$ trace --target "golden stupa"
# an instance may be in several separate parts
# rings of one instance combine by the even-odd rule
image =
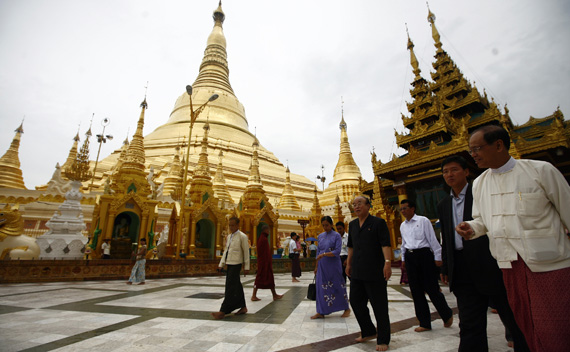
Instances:
[[[9,148],[6,152],[0,159],[0,188],[26,189],[23,178],[23,175],[20,167],[19,152],[20,139],[23,132],[23,121],[22,124],[15,130],[16,134],[13,139]]]
[[[320,200],[322,206],[328,210],[329,207],[335,205],[337,196],[339,197],[341,203],[350,202],[354,197],[360,193],[360,184],[362,177],[360,170],[353,157],[348,139],[347,126],[343,114],[339,125],[341,133],[340,138],[340,149],[338,161],[333,174],[333,180],[325,190]]]
[[[199,115],[193,127],[192,137],[188,138],[190,118],[190,103],[189,96],[186,91],[177,99],[168,121],[143,138],[147,168],[154,167],[157,185],[177,177],[179,165],[177,160],[172,160],[180,143],[180,136],[184,136],[194,150],[200,150],[200,141],[203,137],[204,123],[209,122],[208,150],[210,171],[214,177],[218,166],[214,162],[219,159],[219,155],[223,152],[223,167],[215,179],[214,189],[227,204],[238,202],[246,188],[252,154],[252,146],[257,137],[250,132],[244,108],[236,96],[230,83],[226,49],[226,40],[222,27],[225,17],[221,5],[213,12],[214,26],[208,39],[198,76],[192,86],[192,101],[194,109],[203,104],[215,93],[220,97],[209,103]],[[285,183],[285,167],[272,152],[259,145],[258,154],[260,175],[267,197],[272,200],[281,197]],[[295,193],[297,202],[306,208],[310,207],[312,203],[314,183],[302,175],[291,174],[291,186]],[[105,178],[116,163],[120,153],[118,149],[110,156],[99,162],[95,182],[95,191],[103,190]],[[198,166],[198,153],[191,153],[189,157],[189,174]],[[166,182],[164,195],[174,191],[170,182]],[[231,202],[227,197],[224,187],[231,197]],[[175,192],[173,199],[177,199],[179,195]],[[183,155],[178,160],[187,157]]]

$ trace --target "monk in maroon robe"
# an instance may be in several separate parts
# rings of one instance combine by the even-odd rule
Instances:
[[[257,244],[257,272],[251,301],[260,301],[256,294],[258,289],[270,289],[273,295],[273,299],[277,300],[282,298],[282,295],[278,295],[275,290],[274,277],[272,267],[272,257],[268,239],[269,233],[269,225],[263,225],[261,231]]]

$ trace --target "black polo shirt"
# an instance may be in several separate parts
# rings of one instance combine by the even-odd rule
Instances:
[[[347,247],[353,248],[352,263],[351,261],[352,274],[351,278],[367,281],[375,281],[384,280],[383,270],[385,263],[382,247],[390,247],[390,234],[385,220],[369,214],[361,228],[358,218],[349,223],[349,234]]]

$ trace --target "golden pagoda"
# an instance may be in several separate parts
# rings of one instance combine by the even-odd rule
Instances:
[[[315,185],[314,189],[314,193],[313,204],[309,218],[309,223],[306,229],[306,237],[314,237],[316,238],[319,234],[323,232],[321,221],[323,214],[319,201],[317,194],[317,189]]]
[[[279,244],[277,240],[278,216],[274,211],[265,192],[260,176],[258,155],[259,145],[256,137],[252,145],[253,149],[251,160],[250,171],[246,188],[241,198],[236,210],[240,220],[240,230],[249,236],[250,241],[250,245],[256,245],[258,236],[261,232],[262,225],[267,224],[270,228],[269,244],[273,251],[277,250]]]
[[[398,146],[406,150],[406,154],[399,156],[393,155],[389,162],[383,163],[373,155],[372,161],[375,177],[372,187],[367,187],[366,192],[373,193],[373,214],[383,217],[387,222],[392,234],[392,244],[395,245],[401,219],[397,212],[401,199],[414,199],[417,204],[416,212],[435,221],[437,217],[437,202],[449,193],[444,184],[440,168],[442,160],[451,155],[462,155],[468,162],[474,178],[480,171],[475,165],[468,153],[468,139],[471,132],[479,127],[489,124],[502,125],[510,133],[512,141],[510,152],[513,157],[547,160],[556,165],[569,180],[570,168],[568,161],[570,138],[569,124],[563,120],[562,114],[558,108],[553,115],[540,119],[531,118],[528,122],[520,126],[515,126],[510,119],[509,112],[505,105],[505,113],[501,112],[494,100],[488,98],[486,93],[481,94],[476,87],[466,80],[455,63],[443,48],[438,30],[435,25],[435,15],[428,9],[428,20],[431,26],[436,52],[431,75],[432,83],[423,78],[413,49],[414,45],[408,35],[408,47],[414,78],[410,92],[413,101],[407,104],[410,117],[402,115],[403,124],[410,132],[395,135]]]
[[[20,126],[15,131],[16,133],[11,143],[9,148],[6,152],[0,159],[0,188],[26,189],[23,178],[22,172],[20,168],[19,151],[20,139],[23,132],[23,121]]]
[[[64,170],[68,168],[72,165],[76,158],[77,157],[78,143],[80,139],[78,131],[76,135],[73,139],[74,142],[69,152],[68,156],[66,160],[62,166],[62,170]]]
[[[243,105],[238,99],[230,83],[226,47],[226,40],[223,30],[225,15],[220,4],[213,14],[214,26],[207,40],[207,44],[197,78],[192,85],[191,97],[194,106],[199,106],[204,103],[215,93],[220,97],[209,103],[198,117],[194,126],[195,135],[185,139],[195,147],[199,148],[204,124],[208,121],[210,126],[208,151],[210,160],[215,160],[222,149],[224,154],[223,176],[231,198],[236,204],[245,190],[248,180],[248,169],[252,154],[251,146],[256,138],[250,131]],[[179,136],[187,136],[190,122],[190,98],[184,91],[178,98],[168,120],[145,137],[145,149],[147,164],[153,165],[158,176],[156,180],[157,184],[163,183],[168,174],[167,170],[173,158],[173,152],[179,141]],[[283,173],[284,166],[274,154],[260,145],[258,149],[260,176],[264,184],[264,189],[270,199],[280,198],[285,180]],[[298,202],[306,207],[310,207],[314,182],[301,175],[291,174],[291,183]],[[102,190],[103,184],[103,173],[112,168],[119,156],[119,151],[115,151],[113,154],[99,162],[94,184]],[[190,154],[188,162],[190,171],[198,165],[198,154]],[[216,165],[211,164],[212,176]]]
[[[334,206],[337,195],[340,197],[340,203],[351,202],[355,195],[360,193],[360,181],[362,177],[360,170],[353,158],[348,139],[347,126],[342,112],[341,121],[339,127],[341,132],[340,139],[340,148],[338,161],[333,174],[333,180],[328,186],[320,199],[323,207]]]
[[[301,209],[295,197],[294,192],[291,185],[290,172],[288,165],[286,171],[286,180],[285,185],[283,189],[283,192],[279,201],[277,208],[281,210],[281,209],[288,210],[301,210]]]
[[[163,195],[170,196],[174,200],[179,202],[182,198],[183,176],[183,171],[184,165],[180,157],[180,146],[176,146],[176,150],[167,175],[163,181],[164,186],[163,189]]]
[[[118,169],[111,177],[112,182],[108,191],[97,197],[92,218],[93,237],[89,246],[96,251],[96,255],[100,255],[100,245],[104,239],[111,239],[111,254],[113,258],[130,258],[133,244],[137,244],[141,238],[145,238],[149,249],[154,248],[154,229],[158,216],[157,200],[153,197],[155,190],[151,189],[150,181],[145,170],[145,154],[143,133],[145,112],[147,107],[146,96],[141,105],[141,111],[136,131],[122,158],[117,161]]]
[[[178,226],[175,236],[176,240],[171,244],[174,248],[176,255],[193,259],[210,259],[221,255],[223,251],[223,242],[222,233],[226,226],[226,216],[230,213],[219,208],[219,199],[215,197],[208,159],[208,138],[209,124],[207,123],[203,126],[204,130],[198,164],[194,171],[187,200],[181,207],[173,210],[183,220],[180,221],[173,215],[176,222],[171,222],[171,226]],[[177,243],[182,243],[179,248]]]
[[[215,176],[213,183],[213,188],[215,196],[222,201],[222,208],[228,207],[229,208],[233,208],[235,205],[233,199],[232,199],[225,181],[223,170],[223,152],[221,148],[218,156],[219,160]]]

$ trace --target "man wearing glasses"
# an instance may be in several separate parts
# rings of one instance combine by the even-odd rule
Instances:
[[[387,282],[391,275],[391,248],[389,231],[385,220],[369,214],[370,206],[370,200],[362,196],[354,198],[353,205],[357,218],[349,223],[348,250],[348,257],[346,263],[346,274],[351,278],[350,303],[361,330],[361,336],[356,339],[358,343],[377,338],[376,351],[387,351],[390,340],[390,323],[388,309]],[[377,328],[373,324],[367,306],[369,300],[376,318]]]
[[[466,240],[488,235],[490,242],[490,249],[502,271],[508,298],[518,324],[526,338],[531,351],[570,351],[570,293],[570,242],[564,230],[570,227],[570,187],[562,174],[550,163],[534,160],[516,160],[509,155],[510,137],[507,131],[499,126],[489,125],[480,128],[473,133],[469,141],[470,153],[479,167],[488,169],[475,180],[473,186],[473,220],[462,222],[455,229]]]

